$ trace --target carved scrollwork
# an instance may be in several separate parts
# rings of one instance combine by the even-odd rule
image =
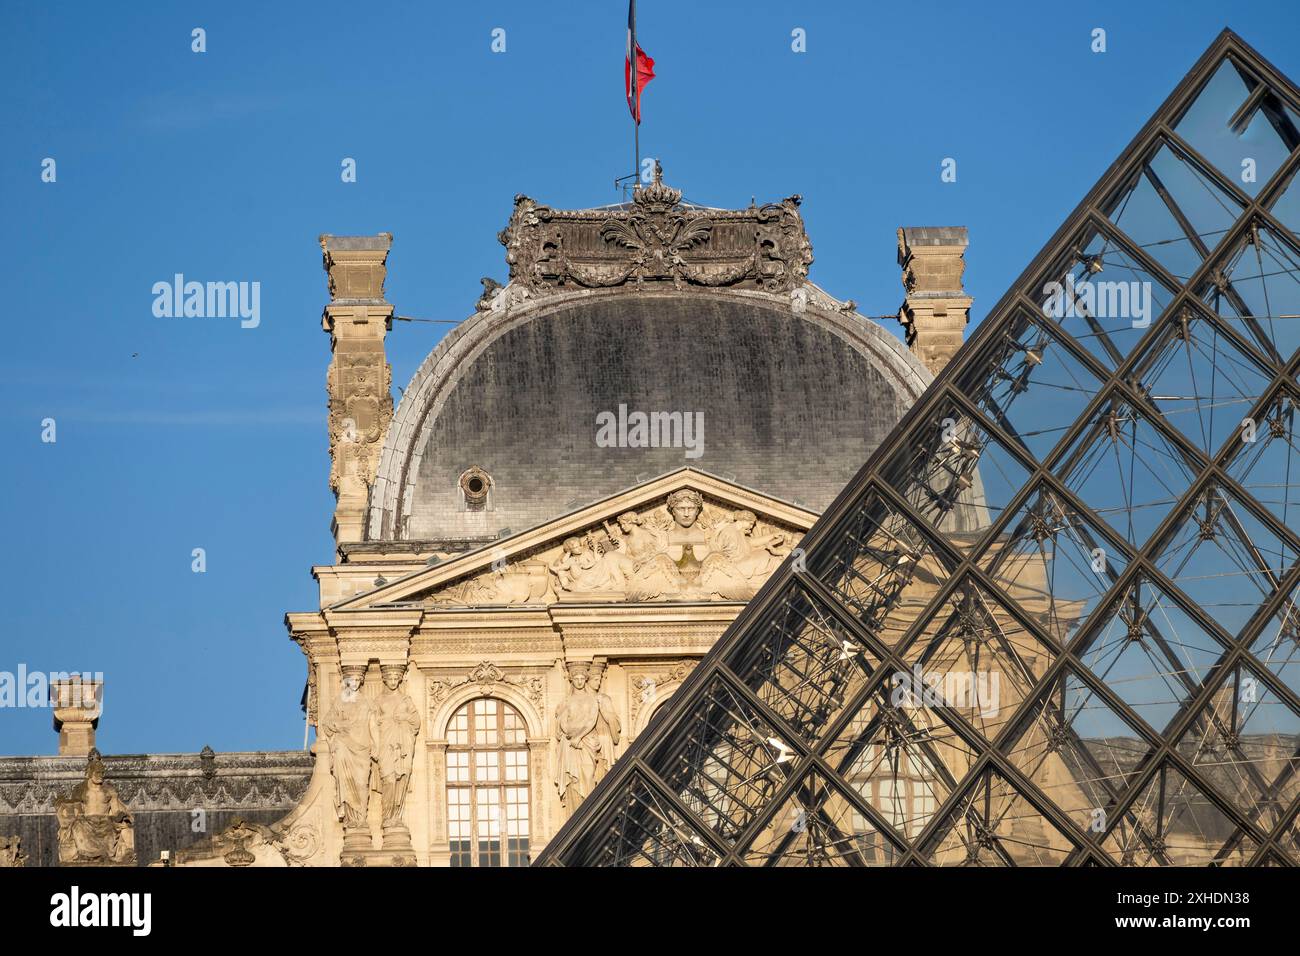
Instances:
[[[668,281],[678,288],[683,283],[708,287],[745,287],[779,292],[793,289],[807,276],[813,253],[799,212],[800,196],[742,210],[715,210],[682,203],[681,192],[662,183],[662,169],[657,163],[652,183],[635,190],[632,202],[616,209],[557,210],[517,195],[511,221],[498,237],[505,248],[511,281],[539,294],[572,284],[584,288],[608,288],[634,282],[638,287]]]
[[[427,685],[429,698],[430,716],[457,688],[470,684],[475,684],[482,695],[490,695],[495,685],[501,684],[516,687],[522,690],[538,708],[543,704],[545,695],[544,682],[540,677],[533,675],[513,676],[491,662],[484,661],[474,667],[463,677],[448,680],[440,679],[429,681]]]

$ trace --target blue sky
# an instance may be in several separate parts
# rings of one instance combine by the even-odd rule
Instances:
[[[332,561],[324,384],[330,344],[318,321],[327,296],[317,234],[395,233],[387,295],[401,314],[460,321],[472,311],[482,275],[506,278],[497,236],[519,191],[560,207],[617,202],[611,181],[630,166],[631,130],[621,90],[625,2],[317,3],[7,5],[0,15],[0,109],[7,147],[0,154],[0,249],[7,305],[0,365],[0,438],[7,453],[0,507],[6,534],[0,565],[0,671],[102,670],[108,686],[100,749],[113,753],[301,747],[304,661],[284,630],[283,613],[316,607],[310,565]],[[902,295],[894,249],[897,225],[968,225],[967,284],[980,319],[1222,28],[1229,25],[1286,73],[1300,77],[1295,2],[1012,4],[641,0],[639,38],[658,71],[645,96],[642,154],[662,158],[667,180],[696,202],[730,207],[802,193],[817,283],[872,316],[896,311]],[[156,318],[151,287],[179,272],[192,279],[261,282],[261,325],[243,330],[236,319]],[[0,754],[52,753],[56,744],[48,710],[0,709]],[[404,385],[445,327],[399,323],[387,341],[396,384]],[[957,183],[939,181],[942,158],[958,160]],[[1107,30],[1107,53],[1090,52],[1092,28]],[[343,157],[357,160],[357,183],[340,181]],[[207,53],[191,52],[192,28],[207,30]],[[41,442],[43,418],[57,420],[57,442]],[[57,182],[41,182],[43,158],[56,159]],[[492,29],[506,30],[506,53],[491,52]],[[807,53],[791,52],[793,29],[806,30]],[[207,572],[192,573],[192,549],[206,550]]]

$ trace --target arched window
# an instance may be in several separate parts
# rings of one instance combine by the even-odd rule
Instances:
[[[526,723],[518,711],[507,703],[490,697],[472,700],[456,711],[447,726],[447,813],[451,866],[527,866],[529,862],[530,805],[529,760]]]

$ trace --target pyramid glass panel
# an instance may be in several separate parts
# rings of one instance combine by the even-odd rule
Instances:
[[[807,594],[792,592],[779,604],[766,631],[767,641],[753,643],[729,663],[739,678],[749,686],[768,707],[789,725],[812,741],[843,709],[847,698],[862,686],[876,665],[876,657],[821,602]]]
[[[1138,374],[1139,387],[1152,408],[1208,456],[1212,456],[1241,428],[1241,424],[1270,386],[1273,374],[1238,347],[1217,324],[1189,307],[1171,319],[1163,339],[1154,343]]]
[[[1244,63],[1229,58],[1224,60],[1174,127],[1176,133],[1210,161],[1226,176],[1253,197],[1300,142],[1295,113],[1270,91]]]
[[[1286,237],[1258,221],[1252,221],[1243,239],[1234,245],[1197,291],[1201,299],[1233,329],[1252,339],[1261,351],[1275,363],[1284,365],[1290,362],[1300,348],[1300,258],[1294,234]]]
[[[1240,214],[1242,206],[1233,194],[1220,186],[1214,178],[1167,144],[1162,144],[1157,152],[1127,184],[1106,210],[1110,220],[1141,249],[1156,260],[1180,283],[1187,282],[1209,253],[1220,241]]]
[[[1122,546],[1115,542],[1103,524],[1090,520],[1058,490],[1046,483],[1040,484],[1001,534],[991,541],[978,563],[991,578],[1002,595],[1028,613],[1058,645],[1065,646],[1084,627],[1103,598],[1118,581],[1131,560]]]
[[[911,669],[893,674],[890,681],[913,703],[945,710],[951,720],[960,720],[991,742],[1017,709],[1056,656],[1052,648],[1040,640],[988,590],[971,581],[964,581],[951,593],[908,647],[904,659]]]
[[[1250,645],[1250,651],[1257,663],[1267,670],[1290,691],[1294,698],[1300,699],[1300,602],[1300,584],[1291,587],[1278,609],[1267,619],[1263,627]]]
[[[890,645],[896,644],[947,579],[950,562],[922,532],[920,523],[907,518],[898,507],[873,494],[866,496],[844,520],[836,536],[810,552],[805,565],[876,638]],[[737,665],[737,670],[744,672],[744,665]]]
[[[925,857],[934,865],[997,867],[1022,866],[1052,866],[1064,864],[1078,846],[1069,837],[1002,776],[994,771],[985,771],[967,790],[940,826],[924,852]]]
[[[1227,648],[1199,623],[1170,594],[1144,577],[1133,582],[1109,610],[1105,621],[1077,652],[1079,660],[1153,730],[1161,731],[1170,726],[1183,707],[1193,699],[1214,666],[1221,660]]]
[[[1144,545],[1189,487],[1201,466],[1177,439],[1155,423],[1155,414],[1115,393],[1102,403],[1077,439],[1056,464],[1055,471],[1065,487],[1135,548]]]
[[[1156,556],[1156,567],[1187,595],[1193,596],[1198,606],[1211,615],[1229,636],[1237,635],[1266,600],[1277,591],[1300,555],[1288,540],[1279,535],[1237,497],[1220,485],[1207,485],[1182,515],[1169,541]]]
[[[1055,266],[1035,280],[1024,290],[1046,316],[1055,321],[1073,341],[1089,351],[1098,361],[1111,368],[1120,366],[1172,302],[1176,292],[1176,280],[1162,278],[1146,261],[1145,256],[1108,231],[1091,226],[1083,230]]]
[[[901,854],[897,843],[880,831],[860,806],[825,775],[811,770],[795,785],[794,789],[743,854],[744,863],[751,866],[782,866],[805,867],[836,866],[883,866],[892,864]]]
[[[896,836],[912,842],[919,837],[938,809],[965,779],[976,761],[976,748],[933,709],[910,699],[890,685],[871,694],[826,750],[825,760],[856,793],[875,810]]]
[[[1153,743],[1123,717],[1082,674],[1067,671],[1052,684],[1021,721],[1013,742],[1007,748],[1008,759],[1082,830],[1091,830],[1120,804],[1136,775],[1155,750]]]
[[[1208,797],[1204,788],[1174,767],[1161,764],[1147,784],[1118,819],[1102,844],[1117,864],[1139,867],[1170,866],[1240,866],[1249,864],[1258,849],[1258,843],[1242,830],[1217,802]]]
[[[1289,390],[1283,388],[1275,394],[1261,415],[1252,420],[1249,429],[1243,429],[1239,446],[1226,466],[1227,474],[1257,502],[1273,514],[1285,528],[1300,529],[1300,437],[1297,433],[1297,396]]]
[[[1280,822],[1286,809],[1300,796],[1300,715],[1285,703],[1258,673],[1246,667],[1238,667],[1214,693],[1178,743],[1178,750],[1211,786],[1247,818],[1268,832]]]
[[[1300,90],[1226,30],[1044,248],[830,508],[540,855],[540,865],[907,866],[1219,866],[1300,864],[1300,457],[1294,431],[1300,342],[1300,242],[1293,233],[1300,207]]]
[[[976,361],[956,386],[974,401],[989,420],[1038,460],[1043,462],[1100,389],[1100,379],[1067,347],[1062,336],[1050,329],[1044,318],[1025,311],[1018,313],[1004,335],[985,352],[984,361]]]

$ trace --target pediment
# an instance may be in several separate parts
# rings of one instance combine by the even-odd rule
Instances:
[[[500,606],[542,606],[567,603],[613,603],[747,601],[797,544],[818,515],[696,469],[684,468],[637,486],[549,522],[357,595],[334,607],[349,610],[398,604],[445,608]]]

